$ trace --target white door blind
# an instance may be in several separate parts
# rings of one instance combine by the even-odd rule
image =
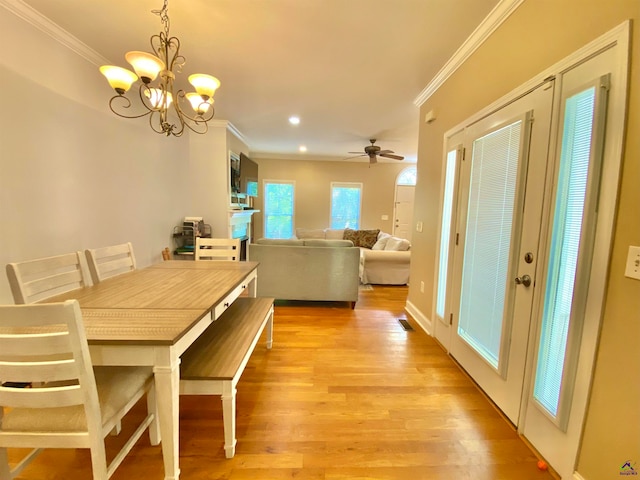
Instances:
[[[553,417],[557,417],[565,369],[569,330],[571,318],[579,250],[582,236],[583,218],[591,153],[595,100],[595,86],[566,99],[565,114],[555,208],[553,215],[553,225],[540,340],[534,391],[534,399]]]
[[[522,124],[521,120],[474,140],[473,147],[469,200],[463,266],[458,334],[466,342],[496,369],[499,369],[501,341],[505,308],[506,283],[509,264],[516,185],[518,170]]]

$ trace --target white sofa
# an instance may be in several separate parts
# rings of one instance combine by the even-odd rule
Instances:
[[[345,229],[306,229],[298,228],[295,235],[299,239],[351,239],[360,249],[359,280],[363,284],[404,285],[409,283],[410,262],[411,258],[410,247],[408,240],[395,237],[387,233],[375,230],[354,231],[364,233],[360,235],[348,230],[345,236]]]

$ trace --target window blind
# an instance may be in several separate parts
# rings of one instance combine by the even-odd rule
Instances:
[[[534,389],[534,397],[545,410],[554,417],[557,416],[561,397],[563,374],[567,360],[568,335],[571,320],[576,274],[577,270],[591,151],[595,101],[595,86],[566,99],[565,112],[557,191],[554,212],[547,280],[545,290],[543,315]]]
[[[499,367],[502,330],[505,307],[506,283],[510,257],[511,237],[522,125],[520,120],[477,139],[473,143],[470,189],[464,253],[458,334],[495,368]]]

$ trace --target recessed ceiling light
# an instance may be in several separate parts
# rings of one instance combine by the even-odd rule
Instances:
[[[305,152],[307,151],[307,147],[303,145],[299,147],[299,151],[304,153]]]
[[[300,118],[297,116],[293,116],[289,117],[289,123],[293,125],[299,125],[300,123]]]

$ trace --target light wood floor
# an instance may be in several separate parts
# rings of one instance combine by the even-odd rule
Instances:
[[[551,474],[537,470],[535,455],[433,339],[417,328],[406,332],[397,320],[404,317],[406,287],[376,287],[362,293],[354,311],[344,304],[278,304],[275,317],[273,350],[266,351],[263,340],[259,343],[238,386],[237,449],[234,459],[224,458],[221,404],[219,397],[180,397],[180,450],[181,480],[225,479],[307,479],[509,480],[552,479]],[[86,450],[47,450],[17,478],[34,480],[91,479],[90,462]],[[151,447],[145,434],[111,479],[159,480],[164,477],[160,447]],[[106,439],[110,451],[121,440],[119,436]],[[133,415],[143,411],[141,404]],[[127,432],[131,425],[122,425]]]

